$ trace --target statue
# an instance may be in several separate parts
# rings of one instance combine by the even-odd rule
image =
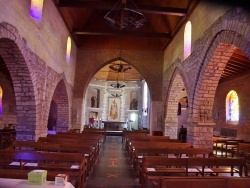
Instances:
[[[97,100],[95,96],[92,96],[91,99],[91,107],[95,107],[93,108],[97,107]]]
[[[130,110],[137,110],[137,107],[138,103],[136,99],[134,97],[130,104]]]

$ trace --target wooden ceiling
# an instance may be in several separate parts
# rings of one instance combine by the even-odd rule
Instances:
[[[146,24],[138,29],[130,30],[132,29],[116,29],[107,24],[104,17],[118,2],[118,0],[53,0],[66,25],[78,47],[84,48],[130,50],[146,50],[161,51],[165,49],[169,43],[179,30],[181,26],[185,23],[189,15],[195,8],[199,2],[199,0],[133,0],[134,3],[147,20]],[[110,69],[109,70],[109,65],[104,66],[93,78],[98,79],[112,81],[117,80],[118,74]],[[119,73],[119,80],[126,81],[140,81],[143,79],[140,73],[134,68],[124,73]],[[132,0],[119,0],[124,3]]]
[[[168,44],[188,18],[189,14],[194,10],[199,1],[200,0],[133,0],[136,6],[145,17],[147,21],[145,25],[138,29],[131,30],[125,29],[121,30],[110,27],[105,21],[104,16],[114,7],[118,0],[53,0],[64,21],[78,46],[84,47],[99,48],[120,49],[121,40],[123,43],[123,49],[128,49],[133,50],[137,49],[144,50],[164,50]],[[121,0],[119,1],[127,2],[132,0]]]
[[[227,80],[233,79],[237,77],[241,76],[245,74],[249,74],[250,72],[250,60],[240,49],[236,49],[233,54],[230,58],[221,76],[220,82],[229,81]]]
[[[121,30],[110,27],[105,21],[104,16],[114,7],[118,0],[53,0],[71,35],[78,47],[87,48],[113,49],[120,50],[153,50],[157,51],[165,49],[179,30],[186,22],[192,12],[196,7],[201,0],[132,0],[145,17],[147,21],[145,25],[138,29],[133,30],[125,29]],[[249,60],[242,51],[236,50],[230,59],[221,77],[220,83],[221,82],[231,79],[243,74],[250,72],[250,64]],[[109,68],[110,64],[108,64],[99,71],[93,78],[97,79],[113,81],[118,79],[124,81],[140,81],[143,79],[140,73],[135,68],[123,73],[119,73],[119,79],[118,77],[118,73]],[[228,3],[236,2],[228,0]],[[210,1],[218,2],[218,0],[212,0]],[[126,2],[130,0],[120,0]]]
[[[123,72],[117,72],[109,68],[110,65],[120,63],[118,64],[122,64],[130,66],[127,63],[120,61],[116,62],[115,62],[108,64],[102,68],[95,74],[93,78],[98,80],[115,81],[126,81],[124,82],[133,81],[142,81],[143,79],[142,75],[133,67],[131,65],[131,69],[127,71]]]

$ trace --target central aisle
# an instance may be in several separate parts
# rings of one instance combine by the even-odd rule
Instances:
[[[128,155],[126,155],[125,151],[122,145],[122,140],[121,136],[107,136],[106,141],[103,146],[97,162],[94,166],[94,168],[90,175],[87,179],[87,184],[86,188],[120,188],[118,187],[125,188],[140,188],[138,181],[129,161]]]

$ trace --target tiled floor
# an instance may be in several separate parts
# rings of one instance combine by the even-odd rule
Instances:
[[[121,139],[121,136],[107,136],[106,142],[103,146],[97,162],[94,166],[94,168],[90,175],[87,179],[87,184],[86,188],[140,188],[138,181],[131,165],[123,147]]]

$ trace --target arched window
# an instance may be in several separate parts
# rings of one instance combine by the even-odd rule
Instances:
[[[42,21],[42,16],[43,4],[44,0],[31,0],[30,12],[30,16],[37,21],[40,22]]]
[[[67,40],[66,54],[66,62],[69,63],[70,61],[71,47],[71,39],[69,36]]]
[[[148,87],[146,82],[144,83],[143,94],[143,116],[147,116],[148,110]]]
[[[184,59],[186,59],[191,53],[191,40],[192,30],[192,26],[190,21],[188,21],[185,26],[184,35]]]
[[[226,120],[229,121],[239,121],[239,101],[237,93],[233,90],[231,91],[227,94],[226,101]]]
[[[2,101],[3,91],[1,85],[0,88],[0,115],[4,114],[3,113]]]

